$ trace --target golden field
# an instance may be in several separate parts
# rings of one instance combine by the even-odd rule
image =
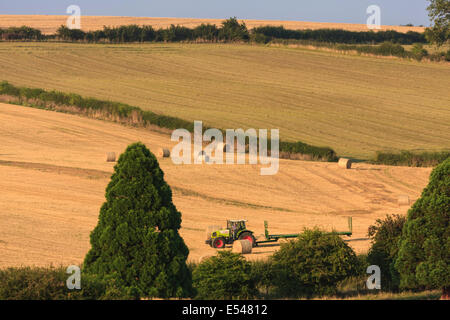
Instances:
[[[150,25],[156,28],[166,28],[173,24],[192,28],[201,24],[213,24],[220,25],[224,19],[229,18],[228,16],[223,19],[207,19],[185,18],[164,18],[142,17],[93,16],[82,16],[81,21],[81,29],[87,31],[98,30],[103,28],[103,26],[117,26],[133,24],[142,25]],[[39,29],[45,34],[53,34],[61,25],[66,24],[69,15],[0,15],[0,28],[15,26],[16,27],[24,25]],[[264,20],[259,20],[243,19],[249,29],[266,25],[283,26],[287,29],[321,29],[325,28],[334,29],[342,29],[352,31],[368,31],[367,26],[363,24],[335,23],[308,22],[302,21]],[[406,32],[410,31],[423,32],[425,28],[421,27],[391,26],[381,26],[381,30],[394,30],[400,32]]]
[[[221,44],[129,44],[125,45],[101,44],[42,43],[0,42],[0,80],[6,80],[15,85],[57,90],[122,102],[159,113],[179,117],[190,121],[202,119],[207,125],[222,128],[279,128],[281,139],[285,141],[301,141],[314,145],[332,147],[341,156],[371,159],[376,151],[421,150],[450,149],[450,65],[352,55],[303,48],[271,47],[255,45]]]
[[[141,128],[128,127],[113,123],[60,113],[0,103],[0,266],[80,264],[89,248],[89,235],[96,224],[100,207],[104,200],[104,193],[115,164],[105,162],[107,152],[113,151],[119,154],[132,142],[142,141],[154,152],[160,147],[173,145],[168,135]],[[415,201],[427,183],[432,168],[389,167],[357,163],[352,170],[339,169],[336,163],[327,163],[281,160],[279,173],[273,176],[259,176],[259,165],[175,165],[168,158],[159,160],[166,180],[172,188],[174,203],[182,213],[181,233],[190,250],[189,260],[197,261],[206,256],[213,255],[215,250],[204,244],[205,234],[204,229],[209,225],[224,224],[227,217],[248,219],[248,227],[258,235],[263,233],[263,221],[268,219],[270,231],[274,233],[299,233],[303,228],[316,226],[326,230],[347,230],[347,216],[353,216],[354,233],[349,244],[358,252],[366,252],[370,242],[357,240],[366,237],[367,229],[377,218],[396,213],[405,214],[408,208],[397,206],[398,195],[407,194]],[[279,247],[267,246],[255,249],[248,259],[260,259],[268,256]]]

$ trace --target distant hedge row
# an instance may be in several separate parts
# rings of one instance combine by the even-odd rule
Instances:
[[[76,107],[81,113],[85,113],[91,115],[96,112],[103,113],[104,116],[108,116],[116,120],[122,120],[128,122],[133,122],[136,124],[148,125],[149,124],[164,128],[172,129],[183,128],[193,131],[193,123],[176,117],[161,115],[122,103],[109,101],[100,100],[92,98],[85,98],[77,94],[69,93],[69,94],[56,91],[47,91],[40,89],[21,87],[17,87],[5,81],[0,83],[0,94],[17,97],[22,102],[29,103],[39,107],[51,109],[56,106]]]
[[[336,50],[348,51],[353,50],[363,54],[370,54],[382,56],[398,56],[396,57],[415,59],[419,61],[425,58],[434,61],[450,61],[450,49],[446,52],[441,52],[433,54],[429,54],[427,50],[422,47],[424,46],[420,43],[416,43],[413,47],[411,51],[407,51],[402,45],[389,42],[385,42],[377,46],[363,45],[343,45],[341,44],[336,46]]]
[[[279,148],[281,153],[286,153],[288,154],[287,158],[292,159],[296,159],[290,155],[300,154],[305,155],[310,155],[313,157],[309,159],[303,158],[301,160],[316,160],[333,162],[338,160],[338,158],[335,151],[328,147],[320,147],[309,145],[305,143],[299,141],[297,142],[280,142]]]
[[[380,43],[388,41],[390,42],[402,44],[425,43],[427,42],[424,34],[416,32],[410,31],[406,33],[401,33],[393,30],[376,32],[372,31],[350,31],[339,29],[297,30],[292,30],[286,29],[282,26],[263,26],[252,29],[252,33],[264,35],[268,40],[277,39],[309,40],[313,41],[335,43],[359,44]]]
[[[151,111],[145,111],[139,108],[122,103],[109,101],[100,100],[93,98],[85,98],[77,94],[54,91],[47,91],[40,89],[21,87],[17,87],[5,81],[0,82],[0,95],[14,96],[18,99],[20,104],[26,104],[37,107],[43,108],[84,114],[90,117],[108,119],[117,122],[143,126],[152,125],[172,130],[180,128],[184,128],[190,132],[194,132],[194,123],[175,117],[158,114]],[[332,149],[325,147],[316,147],[300,142],[280,142],[280,153],[284,153],[287,158],[308,160],[331,161],[337,161],[336,153]],[[307,158],[296,158],[291,156],[295,154],[307,155]],[[208,126],[202,129],[207,130]]]
[[[4,29],[0,28],[0,39],[5,40],[41,40],[45,39],[45,37],[40,30],[25,26],[21,26],[23,27],[12,27]]]
[[[432,167],[437,165],[445,160],[450,157],[450,151],[432,152],[428,152],[416,153],[408,151],[403,151],[399,153],[377,152],[374,163],[378,164],[393,165],[401,166],[422,167]]]
[[[450,50],[432,53],[429,53],[424,47],[422,43],[415,43],[410,51],[406,50],[401,44],[388,41],[376,45],[354,44],[323,42],[309,40],[273,39],[270,43],[275,44],[288,45],[311,46],[319,48],[326,48],[338,51],[354,51],[360,54],[366,54],[380,56],[396,56],[401,58],[414,59],[420,61],[424,59],[432,61],[450,61]]]
[[[90,31],[86,32],[78,29],[70,29],[63,25],[52,35],[42,35],[41,31],[24,26],[19,28],[0,29],[0,34],[4,40],[43,40],[56,39],[68,41],[82,41],[94,43],[101,42],[117,43],[138,42],[168,42],[191,41],[222,42],[232,42],[236,41],[245,42],[251,41],[267,43],[276,39],[293,40],[304,40],[333,43],[360,44],[368,44],[381,43],[387,41],[400,44],[427,43],[424,34],[410,31],[406,33],[402,33],[395,31],[365,31],[357,32],[338,29],[300,30],[292,30],[286,29],[282,26],[269,26],[257,27],[249,30],[244,22],[240,23],[235,17],[223,21],[220,27],[213,24],[204,24],[191,28],[175,25],[165,28],[155,29],[151,26],[126,25],[115,27],[104,26],[102,30]]]

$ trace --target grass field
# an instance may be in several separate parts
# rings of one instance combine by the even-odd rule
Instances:
[[[400,149],[419,150],[436,150],[450,147],[450,69],[448,65],[366,57],[297,48],[223,44],[157,44],[103,45],[43,43],[0,43],[0,80],[8,80],[13,84],[72,92],[87,96],[123,102],[160,113],[176,116],[189,120],[203,120],[206,124],[222,128],[252,127],[257,128],[279,128],[282,140],[299,140],[315,145],[332,147],[341,155],[370,159],[377,150],[395,151]]]
[[[116,26],[133,24],[144,25],[151,25],[155,28],[161,28],[170,27],[171,24],[180,25],[188,27],[194,27],[203,23],[207,23],[220,25],[223,20],[230,17],[225,17],[222,19],[206,19],[184,18],[162,18],[140,17],[125,17],[103,16],[82,16],[81,25],[82,29],[86,31],[102,29],[104,25],[109,26]],[[0,15],[0,27],[20,26],[24,25],[40,29],[46,34],[54,33],[58,27],[66,23],[68,16],[59,15]],[[368,31],[367,26],[363,24],[328,23],[297,21],[269,20],[258,20],[244,19],[248,28],[252,28],[265,25],[283,26],[288,29],[310,29],[335,28],[353,31]],[[381,26],[381,30],[395,30],[399,32],[406,32],[410,31],[421,32],[425,31],[423,27],[389,26]]]
[[[167,135],[140,128],[127,127],[114,123],[61,113],[0,103],[0,267],[27,265],[68,265],[81,263],[90,246],[89,235],[97,223],[99,211],[114,165],[105,161],[107,152],[113,151],[120,155],[131,142],[142,141],[154,152],[160,147],[169,147],[173,144]],[[205,230],[208,225],[225,225],[225,219],[247,219],[249,228],[258,236],[264,233],[263,221],[268,220],[270,233],[299,233],[306,227],[319,227],[325,230],[347,231],[347,216],[353,216],[353,235],[349,244],[358,252],[366,252],[370,242],[365,240],[368,226],[388,214],[405,214],[409,207],[397,205],[398,195],[408,194],[413,202],[419,197],[428,180],[431,168],[390,167],[357,163],[352,170],[339,169],[336,163],[327,163],[281,160],[278,175],[261,177],[259,165],[174,165],[169,158],[158,160],[173,191],[174,203],[182,213],[181,233],[190,250],[189,260],[198,261],[203,257],[215,254],[215,250],[205,244]],[[271,254],[280,247],[269,245],[256,248],[248,259],[261,259]]]

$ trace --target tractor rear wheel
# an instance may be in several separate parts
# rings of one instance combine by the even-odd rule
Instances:
[[[214,248],[221,249],[225,248],[225,238],[221,237],[214,239],[212,244]]]
[[[256,240],[252,233],[248,232],[243,232],[239,237],[238,239],[241,240],[247,240],[251,242],[253,248],[254,247],[256,246]]]

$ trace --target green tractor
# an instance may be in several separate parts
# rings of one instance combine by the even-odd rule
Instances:
[[[211,228],[207,229],[207,239],[204,243],[211,245],[212,247],[221,249],[225,247],[226,244],[233,244],[234,241],[239,240],[247,240],[251,242],[253,247],[257,246],[256,245],[256,240],[254,236],[252,231],[246,229],[246,220],[227,220],[227,225],[226,229],[221,229],[216,227],[211,230]]]

